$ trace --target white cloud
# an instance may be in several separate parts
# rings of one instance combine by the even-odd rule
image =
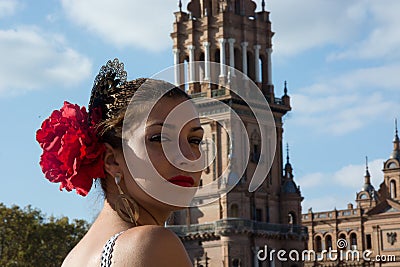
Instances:
[[[400,36],[398,32],[400,25],[400,17],[397,12],[400,8],[400,2],[397,0],[375,1],[362,0],[356,1],[348,1],[344,0],[330,1],[311,0],[307,1],[287,0],[272,0],[267,3],[267,10],[271,11],[272,28],[276,33],[274,40],[275,51],[278,55],[287,56],[296,55],[311,49],[324,47],[330,45],[334,50],[327,58],[331,60],[344,59],[380,59],[385,58],[389,60],[400,57]]]
[[[17,95],[27,91],[40,89],[46,87],[54,86],[59,87],[67,87],[75,85],[90,76],[92,66],[90,60],[86,57],[73,49],[68,47],[62,36],[53,34],[47,34],[43,32],[38,28],[32,27],[24,27],[13,30],[0,30],[0,56],[2,60],[2,64],[0,64],[0,96],[11,95]]]
[[[365,6],[368,10],[368,16],[365,20],[365,27],[369,29],[364,36],[360,40],[345,47],[344,51],[332,53],[329,57],[329,59],[381,59],[383,58],[391,60],[400,58],[400,52],[398,48],[400,45],[400,35],[397,33],[400,26],[400,18],[398,15],[398,10],[400,10],[400,2],[396,0],[387,0],[385,1],[369,1]]]
[[[271,11],[271,15],[272,27],[276,34],[273,41],[277,54],[287,56],[295,55],[310,49],[332,44],[337,45],[343,45],[347,42],[354,40],[358,37],[360,28],[368,17],[367,12],[367,1],[330,1],[310,0],[306,1],[290,0],[283,1],[279,0],[267,1],[267,10]]]
[[[332,179],[334,182],[336,184],[343,187],[349,187],[355,190],[359,191],[364,183],[365,167],[364,163],[359,165],[349,165],[344,167],[337,171],[332,175]],[[371,177],[371,182],[374,186],[377,191],[381,182],[383,182],[383,175],[382,171],[384,159],[377,159],[369,162],[369,170]]]
[[[172,44],[169,34],[172,30],[173,12],[177,10],[177,1],[152,1],[130,0],[117,0],[113,1],[103,0],[88,0],[84,1],[78,0],[62,0],[63,7],[68,17],[74,22],[92,32],[98,35],[106,42],[121,47],[136,47],[152,51],[159,51],[170,48]]]
[[[16,10],[19,5],[19,2],[16,0],[0,0],[0,18],[2,18],[6,16],[9,16],[14,14]]]
[[[297,179],[298,184],[302,186],[301,187],[302,189],[306,188],[310,188],[317,187],[323,184],[325,176],[325,174],[319,172],[317,173],[312,173],[301,177]]]
[[[400,113],[400,94],[398,90],[400,83],[400,65],[393,64],[380,67],[357,69],[333,78],[327,78],[321,82],[317,82],[309,86],[299,89],[299,93],[292,94],[292,105],[295,112],[292,116],[295,117],[294,124],[310,127],[323,134],[343,135],[361,128],[366,125],[370,124],[384,116],[392,116],[394,117]]]
[[[356,69],[352,71],[342,75],[337,78],[337,82],[338,88],[342,88],[342,91],[355,90],[353,89],[371,88],[388,91],[397,92],[400,85],[400,76],[398,75],[400,72],[400,63],[395,63],[393,64],[386,64],[382,66],[366,68]],[[400,94],[397,95],[400,97]]]
[[[273,42],[277,55],[290,56],[299,54],[310,49],[319,48],[329,45],[334,45],[336,50],[328,58],[333,59],[351,57],[375,57],[399,55],[400,37],[397,33],[400,26],[400,18],[395,11],[400,9],[400,3],[396,0],[378,1],[372,2],[367,0],[353,1],[340,0],[330,1],[310,0],[306,1],[290,0],[273,0],[267,2],[267,10],[271,12],[272,29],[276,32]],[[117,0],[113,1],[101,0],[62,0],[62,5],[67,15],[71,21],[98,35],[106,42],[119,47],[134,47],[154,51],[159,51],[170,48],[171,42],[169,34],[172,30],[173,12],[177,11],[177,1],[163,1]],[[257,0],[258,9],[261,9],[261,1]]]
[[[355,201],[356,193],[360,191],[364,183],[365,168],[365,164],[349,165],[345,166],[334,172],[330,173],[324,173],[318,172],[305,175],[296,179],[298,184],[302,189],[304,196],[315,196],[311,198],[306,197],[302,205],[304,209],[303,213],[307,212],[308,208],[312,207],[313,211],[324,211],[331,210],[334,208],[342,209],[347,207],[347,204]],[[383,181],[383,175],[382,170],[384,159],[376,159],[368,163],[371,177],[371,182],[375,189],[375,190],[379,190],[379,186]],[[329,191],[329,194],[324,193]]]

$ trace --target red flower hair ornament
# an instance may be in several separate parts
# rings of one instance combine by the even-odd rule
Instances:
[[[98,178],[105,178],[103,155],[105,148],[104,144],[100,143],[96,134],[97,132],[95,126],[101,117],[98,110],[93,110],[92,119],[92,123],[89,125],[88,116],[85,107],[80,107],[65,101],[63,107],[59,110],[53,111],[50,117],[43,122],[40,129],[36,133],[36,139],[43,150],[40,160],[40,165],[45,176],[50,182],[60,183],[60,191],[64,188],[68,191],[75,189],[79,195],[86,196],[92,187],[93,179]]]

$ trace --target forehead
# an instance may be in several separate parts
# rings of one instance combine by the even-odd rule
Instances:
[[[183,97],[173,98],[175,97],[163,97],[155,104],[150,113],[146,124],[148,125],[155,122],[168,122],[168,124],[172,124],[176,125],[185,124],[189,122],[194,122],[200,125],[198,114],[196,109],[194,105],[191,100]]]

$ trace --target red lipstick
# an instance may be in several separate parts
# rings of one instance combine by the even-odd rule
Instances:
[[[179,176],[175,176],[167,180],[169,181],[169,182],[179,186],[186,187],[193,187],[194,185],[194,179],[192,177],[188,176],[178,175]]]

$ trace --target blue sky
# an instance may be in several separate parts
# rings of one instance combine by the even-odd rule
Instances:
[[[344,208],[348,202],[354,202],[355,194],[362,186],[365,167],[365,155],[369,157],[373,185],[377,188],[382,180],[382,163],[390,155],[394,133],[394,117],[400,117],[400,18],[397,12],[400,8],[400,2],[396,0],[371,1],[271,0],[266,2],[267,10],[271,11],[272,28],[276,33],[273,39],[273,79],[277,96],[283,95],[283,83],[287,79],[293,110],[284,119],[284,140],[290,144],[290,156],[296,180],[302,191],[304,213],[310,206],[315,211]],[[170,35],[172,30],[173,12],[177,10],[177,1],[101,0],[0,0],[0,110],[2,117],[0,136],[0,162],[1,170],[0,202],[22,206],[30,204],[48,215],[63,216],[92,220],[102,202],[100,192],[94,189],[86,199],[73,193],[59,192],[58,186],[45,180],[38,164],[41,151],[35,140],[35,133],[41,123],[53,110],[61,107],[64,100],[86,106],[93,80],[99,69],[107,60],[117,57],[124,61],[130,79],[151,75],[173,64]]]

